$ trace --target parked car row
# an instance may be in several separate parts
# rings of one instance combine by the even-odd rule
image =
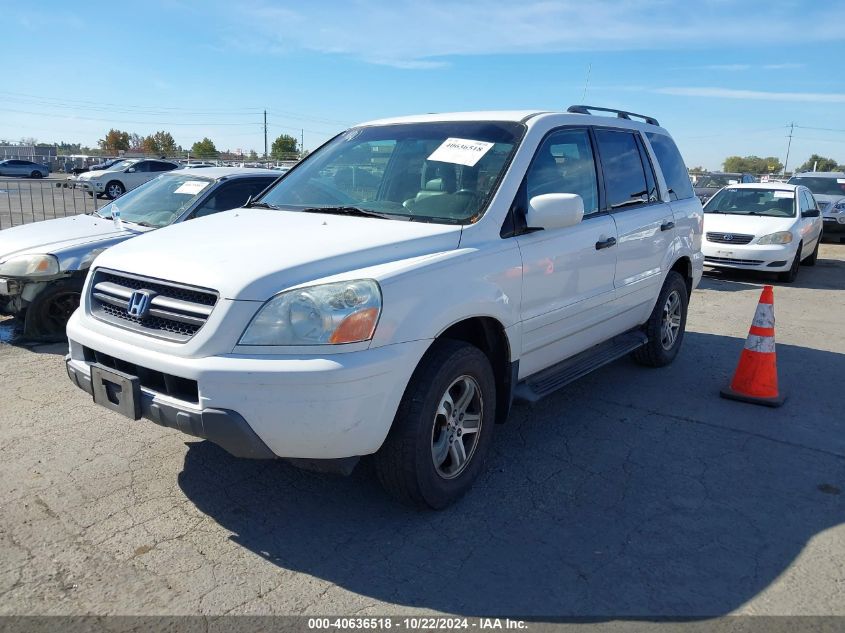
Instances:
[[[530,111],[425,115],[381,120],[356,126],[336,136],[285,174],[173,168],[165,174],[139,169],[140,161],[116,165],[87,179],[91,194],[128,192],[94,214],[0,231],[0,308],[22,314],[28,327],[58,330],[69,313],[67,372],[72,382],[100,405],[134,420],[143,418],[216,443],[235,456],[258,459],[286,458],[303,467],[349,473],[361,457],[372,455],[379,481],[398,500],[439,509],[461,497],[483,471],[496,425],[506,422],[512,402],[537,400],[602,365],[629,354],[641,365],[660,367],[672,363],[683,343],[689,298],[707,265],[758,258],[766,269],[790,274],[796,261],[814,259],[822,224],[811,193],[804,185],[730,185],[711,199],[705,215],[675,142],[653,117],[580,105],[561,113]],[[209,201],[237,185],[237,194],[208,208]],[[119,179],[138,173],[154,179],[144,184]],[[733,249],[733,234],[751,238]]]

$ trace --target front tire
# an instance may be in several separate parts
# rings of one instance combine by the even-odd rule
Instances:
[[[805,259],[802,265],[809,266],[815,266],[818,258],[818,254],[821,240],[821,236],[819,236],[813,251],[811,255]]]
[[[32,179],[38,179],[42,178],[42,175],[40,171],[34,170],[30,175]]]
[[[784,272],[778,273],[778,280],[785,283],[793,283],[796,279],[801,262],[802,246],[800,243],[789,270]]]
[[[73,312],[79,305],[83,283],[83,279],[64,279],[51,284],[38,295],[27,309],[24,322],[24,336],[28,338],[47,342],[60,341],[66,339],[65,328],[68,320]]]
[[[435,509],[445,508],[465,494],[482,471],[491,444],[496,412],[496,389],[493,371],[487,356],[476,347],[464,342],[445,339],[435,342],[417,367],[407,387],[386,440],[374,457],[377,477],[386,491],[403,503]]]
[[[108,199],[113,200],[121,196],[125,193],[125,187],[118,181],[110,181],[105,188],[105,194]]]
[[[683,341],[687,316],[689,297],[686,283],[683,277],[675,271],[670,271],[665,281],[653,310],[643,329],[649,341],[632,353],[633,359],[640,364],[652,367],[662,367],[671,363],[677,355]]]

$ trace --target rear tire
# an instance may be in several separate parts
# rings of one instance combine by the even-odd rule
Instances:
[[[406,389],[387,438],[374,459],[378,479],[387,492],[403,503],[435,509],[445,508],[466,493],[482,471],[491,445],[496,413],[496,389],[493,371],[487,356],[477,348],[465,342],[444,339],[435,342],[420,362]]]
[[[677,271],[669,271],[652,313],[643,328],[648,338],[648,343],[633,352],[632,357],[639,364],[651,367],[661,367],[670,364],[677,355],[684,337],[689,299],[686,282]]]
[[[34,179],[38,179],[42,178],[42,175],[40,171],[35,170],[31,173],[30,177]]]
[[[84,279],[65,279],[52,283],[43,290],[27,308],[24,323],[24,337],[46,342],[63,341],[66,337],[65,329],[67,321],[73,312],[79,305]]]
[[[789,270],[784,272],[778,273],[778,280],[785,283],[793,283],[796,279],[801,262],[802,246],[800,243],[798,249]]]

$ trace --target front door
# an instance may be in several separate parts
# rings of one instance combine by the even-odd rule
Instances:
[[[551,133],[541,145],[526,176],[525,198],[548,193],[577,193],[584,199],[585,217],[580,224],[562,229],[531,232],[517,236],[523,262],[523,294],[521,310],[523,346],[520,364],[521,379],[604,340],[603,328],[613,314],[614,286],[613,282],[616,263],[616,229],[612,215],[600,212],[597,174],[593,148],[588,130],[584,128],[566,128]]]

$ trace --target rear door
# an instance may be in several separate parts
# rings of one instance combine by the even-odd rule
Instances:
[[[646,320],[659,293],[665,267],[669,265],[675,228],[671,205],[661,200],[654,169],[638,131],[606,128],[597,128],[595,132],[605,185],[606,209],[615,220],[618,237],[614,283],[620,318],[627,328],[639,325]]]
[[[613,218],[601,209],[595,153],[588,128],[563,128],[549,134],[540,146],[527,173],[520,195],[524,196],[523,206],[533,196],[552,193],[577,193],[584,199],[585,215],[581,223],[567,228],[523,233],[516,237],[523,261],[523,294],[521,312],[523,331],[523,345],[519,377],[526,377],[608,338],[604,330],[613,314],[614,280],[617,248],[611,247],[617,235]]]

